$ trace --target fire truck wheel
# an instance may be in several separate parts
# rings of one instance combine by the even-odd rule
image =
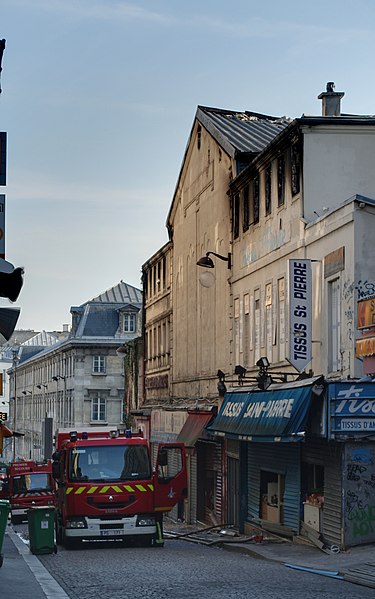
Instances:
[[[67,538],[65,534],[63,532],[63,538],[62,543],[64,547],[66,550],[70,550],[78,548],[81,544],[81,542],[79,539],[75,539]]]
[[[153,535],[144,535],[146,536],[142,536],[139,543],[141,547],[151,547],[153,543]]]
[[[21,516],[16,515],[12,515],[11,518],[11,523],[14,525],[21,524],[23,521],[23,517]]]

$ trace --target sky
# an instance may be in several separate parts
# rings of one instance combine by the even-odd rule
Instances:
[[[22,308],[17,329],[56,331],[71,323],[70,306],[78,306],[123,281],[141,289],[141,265],[168,241],[166,222],[187,143],[198,105],[237,110],[248,110],[278,116],[321,115],[321,103],[317,98],[330,80],[335,82],[337,91],[343,91],[342,112],[375,115],[375,84],[373,59],[375,55],[375,2],[371,0],[316,0],[309,2],[302,0],[238,0],[233,4],[225,0],[57,0],[0,0],[0,38],[6,40],[1,72],[0,130],[8,132],[7,185],[0,192],[6,194],[6,260],[25,269],[24,285],[15,306]],[[6,298],[1,298],[0,307],[13,306]]]

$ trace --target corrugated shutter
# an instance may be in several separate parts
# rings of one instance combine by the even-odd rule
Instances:
[[[327,542],[341,546],[342,541],[342,448],[340,444],[320,439],[309,440],[303,445],[302,454],[302,460],[311,463],[318,464],[324,466],[324,498],[322,535]]]
[[[266,443],[262,444],[248,443],[248,512],[247,516],[249,520],[260,517],[260,474],[261,470],[278,473],[285,476],[285,485],[283,503],[283,524],[297,533],[299,532],[300,510],[300,448],[298,443],[288,444]]]
[[[222,457],[222,447],[221,443],[207,442],[198,441],[200,451],[199,452],[200,459],[203,459],[203,466],[202,473],[207,472],[206,480],[213,478],[215,482],[214,495],[214,515],[219,523],[223,523],[223,509],[222,505],[223,497]],[[209,509],[205,506],[203,516],[206,523],[212,524],[211,513]],[[198,481],[198,493],[204,492],[204,481]]]
[[[197,457],[195,452],[188,455],[188,465],[189,478],[188,483],[189,485],[188,490],[189,488],[188,503],[188,514],[186,514],[187,523],[194,524],[197,522]]]

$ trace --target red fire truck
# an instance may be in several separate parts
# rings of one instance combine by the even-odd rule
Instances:
[[[27,510],[32,507],[43,506],[53,506],[55,499],[52,475],[52,461],[48,460],[40,463],[33,461],[27,461],[11,462],[7,469],[7,473],[6,492],[10,502],[11,512],[11,523],[16,524],[22,522],[27,516]]]
[[[114,431],[104,427],[94,429],[70,431],[66,429],[56,433],[56,451],[53,457],[53,474],[56,484],[56,542],[69,548],[84,540],[111,540],[136,541],[144,545],[163,546],[163,513],[170,511],[176,504],[187,496],[187,480],[185,448],[183,443],[168,443],[159,445],[155,471],[152,467],[149,443],[141,434],[128,431]]]

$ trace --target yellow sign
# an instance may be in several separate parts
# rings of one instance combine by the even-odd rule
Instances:
[[[357,329],[369,328],[375,325],[375,298],[363,300],[358,302],[357,307]]]

